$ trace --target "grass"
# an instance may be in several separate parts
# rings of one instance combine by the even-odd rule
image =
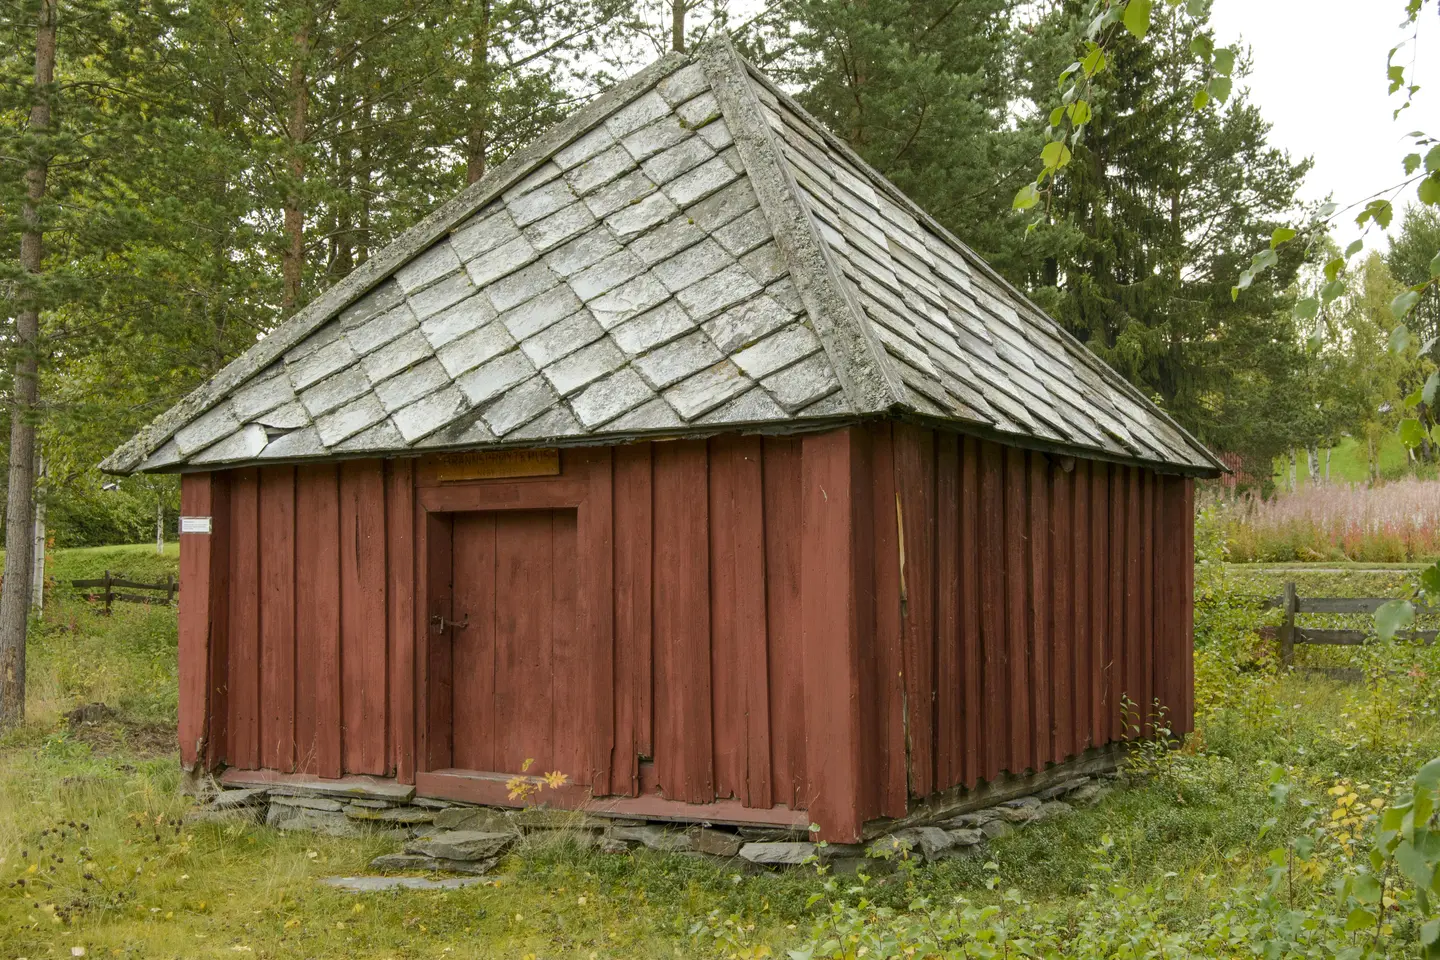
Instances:
[[[1368,446],[1352,437],[1343,437],[1339,444],[1330,449],[1330,483],[1366,483],[1370,480]],[[1381,475],[1385,477],[1398,477],[1411,467],[1407,452],[1397,433],[1386,432],[1379,445],[1378,456]],[[1278,488],[1289,488],[1289,457],[1276,458],[1274,480]],[[1297,452],[1296,477],[1299,490],[1309,486],[1309,473],[1304,451]],[[1326,451],[1320,453],[1321,472],[1324,477]]]
[[[1406,586],[1407,571],[1263,572],[1211,562],[1199,569],[1197,672],[1199,730],[1180,751],[1143,756],[1134,782],[1098,806],[1031,827],[991,844],[985,860],[958,860],[835,885],[809,869],[752,875],[681,855],[598,853],[566,835],[531,835],[485,885],[450,892],[342,893],[317,884],[318,877],[364,873],[369,859],[394,843],[284,834],[262,827],[181,824],[186,809],[173,752],[174,611],[121,606],[107,619],[69,592],[57,589],[31,644],[32,692],[29,724],[0,741],[0,957],[86,956],[179,957],[430,957],[499,958],[762,957],[821,947],[834,929],[858,938],[934,922],[932,911],[954,911],[957,900],[998,912],[1015,935],[1062,938],[1066,957],[1132,955],[1096,942],[1158,928],[1189,936],[1252,901],[1269,884],[1270,850],[1303,830],[1311,809],[1328,809],[1337,784],[1361,802],[1387,802],[1423,759],[1440,754],[1440,693],[1430,681],[1440,652],[1394,648],[1322,652],[1354,659],[1376,682],[1348,686],[1302,673],[1277,674],[1272,650],[1251,629],[1267,618],[1247,598],[1275,593],[1287,577],[1319,595],[1391,595]],[[146,579],[164,576],[175,560],[141,547],[59,552],[52,569],[68,578],[89,577],[106,568]],[[1319,876],[1301,878],[1296,909],[1329,902],[1324,885],[1361,855],[1358,847],[1331,840]],[[97,699],[117,708],[115,719],[96,725],[70,725],[63,711]],[[1277,806],[1270,794],[1276,764],[1294,788],[1292,801]],[[1204,956],[1258,956],[1239,940]]]

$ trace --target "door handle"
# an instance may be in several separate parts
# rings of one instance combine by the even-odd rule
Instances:
[[[431,616],[430,623],[432,628],[432,632],[437,635],[442,634],[447,626],[456,629],[464,629],[468,627],[468,612],[461,621],[456,621],[448,620],[442,615],[438,614]]]

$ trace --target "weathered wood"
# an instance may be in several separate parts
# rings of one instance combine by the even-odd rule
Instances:
[[[655,761],[666,798],[702,803],[714,798],[711,664],[707,454],[705,441],[678,441],[655,446],[655,559],[654,563]]]
[[[980,446],[974,438],[964,437],[960,455],[959,556],[957,560],[960,578],[960,627],[963,718],[962,726],[961,762],[957,784],[975,784],[982,774],[983,754],[981,744],[984,731],[984,688],[985,666],[981,608],[985,594],[982,589],[980,539],[981,519]],[[955,784],[942,784],[947,789]]]
[[[855,707],[860,688],[859,666],[862,644],[866,644],[871,613],[859,585],[867,580],[872,558],[857,550],[857,524],[871,522],[865,503],[870,481],[868,436],[858,428],[803,437],[802,614],[807,742],[807,770],[810,782],[809,809],[821,828],[821,839],[845,843],[859,840],[864,814],[859,804],[864,789],[861,783],[861,729]]]
[[[260,767],[259,728],[260,692],[259,599],[258,473],[253,469],[233,471],[231,478],[232,536],[230,542],[231,593],[229,634],[230,638],[228,681],[230,717],[230,745],[227,760],[232,765],[246,770]]]
[[[1058,764],[1077,751],[1075,742],[1073,629],[1076,617],[1072,593],[1075,577],[1072,549],[1075,524],[1072,499],[1073,463],[1069,469],[1053,465],[1049,471],[1051,490],[1049,544],[1051,575],[1049,626],[1051,639],[1051,721],[1052,731],[1050,760]]]
[[[935,470],[936,486],[936,609],[935,718],[936,722],[935,787],[942,789],[963,781],[963,743],[967,706],[964,702],[961,579],[962,550],[960,484],[959,439],[955,434],[941,433],[936,438]]]
[[[907,828],[942,822],[958,815],[1034,794],[1039,791],[1074,778],[1115,772],[1123,761],[1124,749],[1121,744],[1111,744],[1089,750],[1066,763],[1050,766],[1043,770],[1019,775],[1002,774],[992,780],[984,781],[972,788],[958,787],[931,796],[913,804],[909,813],[901,818],[869,820],[864,825],[862,837],[866,841]]]
[[[634,795],[639,792],[639,756],[652,756],[651,735],[651,676],[653,514],[651,444],[636,444],[616,448],[614,455],[614,477],[615,689],[615,748],[612,766],[612,790]]]
[[[1295,616],[1297,608],[1296,587],[1293,582],[1286,582],[1284,589],[1282,604],[1283,619],[1279,632],[1281,663],[1285,668],[1293,665],[1295,638]]]
[[[1053,639],[1050,632],[1052,611],[1049,512],[1052,480],[1047,455],[1031,451],[1027,456],[1029,469],[1029,523],[1027,528],[1030,600],[1028,649],[1030,685],[1027,694],[1030,700],[1031,722],[1030,768],[1042,771],[1052,758],[1054,731],[1052,720],[1052,669]]]
[[[385,733],[387,725],[386,628],[386,564],[384,482],[382,462],[375,460],[357,460],[340,464],[340,521],[341,645],[342,713],[344,720],[342,751],[345,773],[382,775],[386,769]]]
[[[870,539],[873,562],[873,607],[872,670],[861,678],[873,688],[873,696],[861,698],[861,728],[880,730],[878,741],[871,746],[868,766],[874,769],[879,807],[886,815],[902,812],[908,805],[908,783],[905,702],[906,669],[902,644],[903,623],[898,516],[895,508],[897,491],[893,424],[878,423],[868,431],[872,469],[870,515],[873,521]]]
[[[766,437],[763,442],[763,466],[768,674],[770,679],[771,765],[772,800],[793,808],[803,805],[807,780],[804,699],[804,662],[801,620],[801,511],[801,440],[796,437]]]
[[[1030,575],[1028,541],[1029,531],[1027,482],[1028,468],[1026,451],[1004,447],[1005,466],[1004,527],[1006,643],[1007,649],[1008,681],[1006,693],[1009,734],[1006,757],[1002,768],[1017,774],[1031,765],[1033,736],[1031,701],[1030,651],[1031,612],[1028,592]]]
[[[716,790],[719,797],[735,796],[750,806],[767,806],[771,804],[769,690],[766,636],[763,490],[760,437],[720,437],[710,441],[709,511],[712,638],[711,655]]]
[[[296,552],[296,595],[304,600],[296,606],[297,669],[296,730],[299,768],[326,777],[338,777],[343,773],[341,687],[339,526],[340,522],[337,468],[330,463],[297,467]]]
[[[390,688],[388,766],[401,783],[413,783],[415,770],[415,658],[416,645],[415,608],[415,541],[413,495],[413,459],[390,460],[386,466],[386,536],[389,559],[387,566],[388,617],[387,636]]]
[[[456,694],[452,706],[453,767],[486,771],[512,769],[501,765],[497,755],[500,721],[495,717],[498,701],[509,705],[510,696],[496,693],[497,673],[502,663],[497,653],[495,636],[499,605],[511,599],[497,595],[496,537],[498,512],[476,512],[454,514],[452,521],[453,612],[446,617],[442,632],[431,631],[435,643],[449,643]]]
[[[296,639],[295,634],[296,601],[295,586],[295,472],[291,465],[261,468],[259,480],[259,584],[260,714],[260,754],[262,767],[292,772],[295,768]]]
[[[992,703],[1004,699],[1009,691],[1006,601],[1008,596],[1005,539],[1005,475],[1004,448],[988,442],[979,443],[979,565],[981,600],[981,633],[984,669],[983,688],[986,701]],[[986,711],[983,732],[980,776],[994,780],[1009,763],[1010,726],[1013,719],[1009,710]]]
[[[902,525],[901,581],[902,648],[905,677],[905,695],[910,793],[918,797],[934,791],[936,734],[935,715],[935,624],[936,560],[935,537],[936,513],[934,432],[898,422],[893,429],[898,520]]]
[[[417,545],[424,575],[417,592],[424,598],[424,622],[418,625],[424,639],[424,650],[417,652],[417,664],[424,673],[416,687],[422,702],[417,704],[417,716],[422,719],[419,741],[419,754],[424,763],[417,767],[417,785],[422,771],[453,767],[453,698],[454,686],[453,653],[454,620],[452,547],[453,543],[452,514],[423,511],[417,517],[417,531],[423,539]]]
[[[180,571],[186,589],[180,597],[178,613],[178,679],[179,713],[178,734],[182,769],[198,774],[201,761],[206,758],[206,739],[209,734],[212,706],[210,698],[210,659],[214,642],[212,612],[212,554],[217,548],[212,519],[212,533],[180,533]],[[185,474],[181,481],[181,510],[185,516],[212,516],[216,487],[213,474]]]
[[[612,560],[614,553],[614,461],[610,447],[587,450],[583,455],[587,492],[583,503],[578,507],[576,535],[576,591],[577,669],[583,671],[585,683],[577,684],[587,690],[587,713],[576,714],[582,723],[588,723],[584,765],[576,774],[597,793],[611,793],[611,761],[615,748],[615,627],[614,606],[615,584]]]

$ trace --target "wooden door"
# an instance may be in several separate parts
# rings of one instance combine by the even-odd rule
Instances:
[[[578,649],[576,606],[577,511],[572,508],[454,513],[452,551],[453,615],[453,765],[457,769],[514,774],[528,767],[531,774],[560,770],[576,781],[588,775],[592,738],[580,718],[594,716],[590,685],[578,669],[585,662]]]

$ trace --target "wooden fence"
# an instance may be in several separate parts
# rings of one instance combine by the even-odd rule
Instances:
[[[1303,613],[1324,614],[1372,615],[1382,606],[1395,598],[1368,598],[1300,597],[1293,581],[1285,584],[1283,596],[1267,598],[1266,607],[1283,609],[1285,618],[1274,633],[1280,644],[1282,663],[1287,666],[1293,664],[1294,648],[1297,644],[1332,645],[1360,645],[1371,641],[1375,635],[1372,630],[1303,627],[1296,624],[1296,616]],[[1428,644],[1436,642],[1437,630],[1401,630],[1395,638]],[[1420,612],[1431,612],[1424,607]]]
[[[165,583],[151,584],[127,580],[115,576],[107,569],[101,579],[74,579],[71,585],[91,600],[103,600],[105,613],[110,614],[114,601],[168,605],[173,603],[180,586],[173,575],[167,577]],[[123,590],[155,591],[155,594],[116,592],[116,588]]]

